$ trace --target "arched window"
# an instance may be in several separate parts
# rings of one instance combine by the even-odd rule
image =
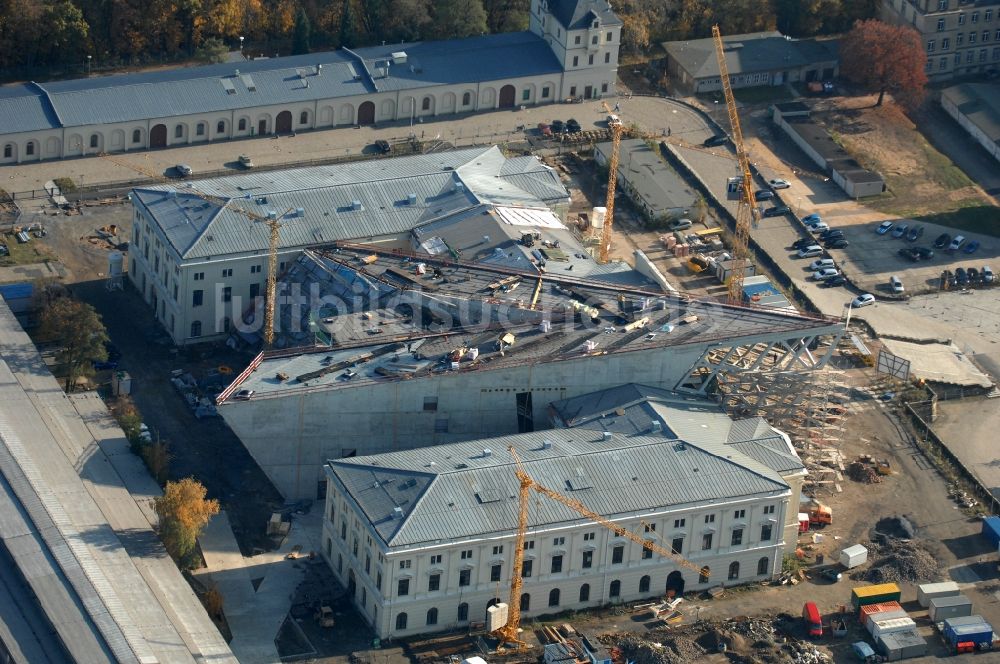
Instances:
[[[520,598],[520,611],[526,612],[530,610],[530,594],[526,593],[523,593]]]
[[[610,585],[609,596],[615,598],[619,597],[621,593],[621,582],[618,580],[613,580]]]
[[[134,129],[132,135],[132,143],[136,144],[141,142],[141,129]]]
[[[427,611],[426,618],[426,625],[430,626],[432,625],[436,625],[438,620],[438,608],[431,608]]]
[[[89,141],[91,149],[92,148],[97,148],[99,144],[99,136],[96,134],[92,134],[90,137],[90,141]]]
[[[462,104],[463,106],[467,106],[471,104],[471,93],[467,92],[466,91],[463,95],[462,100]]]
[[[580,586],[579,597],[579,602],[585,602],[589,601],[590,593],[590,588],[589,584],[584,584]]]
[[[758,575],[763,575],[768,574],[769,566],[769,558],[765,557],[761,557],[758,562],[757,571]]]
[[[35,141],[29,141],[26,145],[26,155],[30,156],[35,154]]]
[[[738,579],[739,575],[740,567],[739,562],[734,561],[729,565],[728,579],[733,580]]]
[[[246,118],[241,118],[239,121],[238,125],[239,131],[245,131],[247,127],[247,122]]]
[[[425,96],[422,101],[422,110],[430,110],[431,106],[431,97],[429,96]]]
[[[308,124],[309,118],[308,111],[303,111],[300,113],[300,117],[299,124],[302,125]]]
[[[469,605],[463,602],[458,607],[458,614],[457,618],[459,622],[463,622],[468,621]]]
[[[403,612],[397,615],[395,623],[397,630],[405,630],[407,627],[407,613]]]
[[[698,582],[703,584],[708,582],[710,578],[710,566],[704,566],[701,570],[699,577],[699,581]]]
[[[225,121],[220,119],[217,123],[217,134],[224,134],[225,132]]]
[[[175,138],[182,138],[184,134],[184,129],[183,125],[179,124],[175,126]]]
[[[639,586],[639,593],[648,593],[650,589],[651,579],[649,575],[645,575],[640,579]]]
[[[555,607],[559,606],[560,600],[560,590],[557,588],[550,590],[548,604],[549,607]]]
[[[191,331],[190,337],[200,337],[202,332],[202,326],[201,321],[195,321],[191,323],[190,333]]]
[[[206,129],[206,123],[200,121],[196,126],[196,135],[201,136],[205,135]]]
[[[13,148],[12,144],[6,144],[4,147],[4,158],[12,158]]]

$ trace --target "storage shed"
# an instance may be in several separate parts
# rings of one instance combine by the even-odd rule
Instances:
[[[963,595],[950,596],[933,598],[930,603],[929,610],[929,615],[932,621],[937,622],[952,618],[966,617],[972,615],[972,603],[970,599]]]
[[[867,548],[860,544],[856,544],[842,550],[840,554],[840,563],[845,567],[849,569],[862,565],[867,561],[868,552]]]
[[[960,594],[958,584],[952,581],[945,582],[921,584],[917,586],[918,593],[917,598],[920,605],[924,608],[928,608],[931,600],[936,597],[941,597],[954,596]]]

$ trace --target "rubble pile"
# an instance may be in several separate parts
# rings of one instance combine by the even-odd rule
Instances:
[[[939,581],[942,577],[937,561],[924,547],[914,540],[884,538],[883,544],[873,544],[874,550],[869,554],[873,561],[867,569],[853,573],[851,579],[867,581],[875,584],[895,582],[905,582],[918,583]]]
[[[868,465],[859,461],[854,461],[847,466],[847,476],[854,481],[868,484],[881,483],[882,479],[875,469]]]
[[[618,647],[625,658],[638,664],[683,664],[696,661],[705,656],[705,650],[699,646],[692,640],[685,637],[676,636],[665,639],[662,643],[654,643],[641,638],[634,634],[627,633],[619,635],[606,635],[601,637],[601,642],[612,643]]]
[[[793,653],[791,657],[792,664],[818,664],[830,662],[831,660],[829,656],[820,651],[814,646],[806,642],[797,642],[792,647]]]
[[[730,620],[723,624],[725,629],[741,636],[751,643],[762,641],[773,642],[776,632],[772,621],[748,617],[746,618]]]

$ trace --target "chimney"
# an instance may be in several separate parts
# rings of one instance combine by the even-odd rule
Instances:
[[[490,449],[488,448],[484,448],[482,452],[483,459],[484,458],[488,458],[490,457],[492,453]]]
[[[317,64],[316,71],[316,75],[319,76],[322,74],[322,70],[323,66],[322,64]]]
[[[612,432],[607,431],[603,431],[602,434],[602,441],[608,441],[612,440],[613,436]]]

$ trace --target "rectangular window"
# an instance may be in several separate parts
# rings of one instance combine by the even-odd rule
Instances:
[[[593,65],[594,63],[594,55],[592,54],[591,53],[588,57],[588,63],[589,65]]]
[[[771,524],[765,524],[761,526],[761,535],[760,540],[763,542],[770,541],[772,537],[772,528],[773,528]]]
[[[194,274],[193,278],[195,281],[204,280],[204,273],[202,272],[198,272]]]
[[[541,90],[541,99],[545,99],[549,98],[550,90],[549,86],[543,86]]]
[[[613,39],[613,32],[609,31],[606,34],[606,41],[610,43]]]
[[[565,544],[565,537],[557,537],[553,539],[553,546],[564,546]]]
[[[434,428],[435,433],[448,433],[449,427],[449,420],[446,416],[445,418],[439,418],[435,419]]]
[[[525,101],[530,101],[531,95],[531,91],[527,88],[522,91],[522,100]]]
[[[984,15],[984,22],[991,22],[993,17],[993,10],[991,9],[986,9]]]
[[[644,527],[644,532],[648,533],[651,532],[655,532],[656,528],[655,524],[645,524]]]
[[[438,554],[439,555],[432,555],[430,558],[430,564],[433,565],[438,565],[442,563],[442,555]]]
[[[705,533],[703,536],[702,550],[711,550],[712,546],[713,538],[713,533]]]
[[[257,274],[261,272],[261,265],[252,265],[250,271],[251,274]]]
[[[985,62],[987,59],[987,50],[985,49],[980,49],[979,54],[979,62]]]
[[[948,38],[942,38],[941,43],[941,50],[949,50],[950,48],[950,39]]]
[[[973,24],[978,23],[979,19],[979,13],[978,11],[974,11],[971,15],[971,21]]]
[[[462,560],[471,559],[473,554],[473,550],[463,550],[460,556]]]
[[[926,49],[928,53],[934,52],[935,48],[935,40],[929,40],[926,45]]]
[[[365,573],[370,575],[371,559],[370,554],[366,554],[365,569]]]
[[[552,557],[550,571],[553,574],[562,572],[563,555],[557,555]]]
[[[587,569],[591,568],[593,563],[593,551],[584,551],[582,554],[582,568]]]
[[[937,20],[937,32],[941,32],[945,30],[945,19],[942,18]]]
[[[737,520],[746,518],[745,517],[745,509],[734,510],[734,519],[738,519]]]
[[[606,83],[602,83],[601,90],[602,94],[606,94],[608,91],[608,83],[604,82]]]
[[[398,582],[397,596],[407,596],[409,592],[409,579],[399,579]]]
[[[731,546],[737,546],[742,544],[743,536],[743,529],[739,528],[732,531],[731,542]]]
[[[576,86],[571,86],[569,94],[572,98],[576,96],[577,88]]]
[[[686,523],[686,519],[681,518],[683,519],[675,519],[674,523],[674,527],[675,529],[684,528]]]
[[[610,63],[610,52],[605,52],[605,56],[604,61],[606,63]]]
[[[233,272],[234,271],[230,268],[226,269],[222,269],[222,277],[224,278],[228,277],[232,277]]]
[[[399,563],[399,569],[410,569],[411,567],[411,560],[407,559],[408,560],[400,560]]]
[[[965,22],[965,14],[959,14],[958,17],[958,24],[962,26]]]
[[[960,33],[956,35],[956,46],[958,47],[963,45],[964,41],[964,33]]]
[[[573,67],[577,67],[579,62],[579,58],[578,56],[574,56],[573,58],[572,65]]]
[[[677,555],[681,555],[683,546],[684,538],[673,538],[671,545],[671,552]]]
[[[766,514],[774,514],[776,509],[775,505],[766,505],[763,509],[763,513]]]
[[[491,574],[490,578],[491,582],[499,582],[501,579],[502,567],[498,564],[491,566]]]
[[[1000,60],[1000,47],[994,47],[992,51],[992,60]]]
[[[223,288],[223,302],[230,302],[232,298],[232,287],[228,286]]]
[[[584,541],[593,541],[595,538],[595,533],[593,532],[589,532],[584,534]]]
[[[423,400],[423,409],[426,413],[428,411],[432,412],[437,411],[438,403],[438,397],[434,396],[425,396]]]
[[[524,550],[532,550],[535,548],[535,544],[534,540],[529,540],[524,542]]]
[[[580,45],[582,40],[582,38],[580,35],[576,35],[574,41],[575,45]]]
[[[940,11],[944,11],[948,9],[948,0],[938,0],[938,10]]]
[[[984,42],[988,42],[990,38],[990,31],[986,30],[984,30],[983,32],[982,30],[981,40]]]
[[[194,290],[192,293],[192,306],[197,307],[202,306],[203,302],[203,290]]]
[[[521,574],[522,578],[529,578],[532,576],[533,560],[524,560],[522,563]]]
[[[614,546],[612,553],[612,564],[621,564],[623,561],[624,550],[624,546]]]
[[[260,283],[250,283],[249,298],[253,299],[260,295]]]
[[[650,559],[653,557],[653,553],[652,549],[645,545],[642,550],[641,559]],[[652,542],[648,540],[647,544],[651,544]]]
[[[715,521],[715,514],[708,514],[710,515],[705,515],[704,520],[706,524],[714,523]]]
[[[939,65],[939,70],[943,71],[947,69],[948,63],[948,58],[944,57],[943,56],[940,60]]]
[[[593,45],[597,45],[598,43],[598,39],[599,39],[598,35],[593,35],[595,36],[592,36],[591,44]]]
[[[504,549],[503,545],[499,545],[497,546],[493,546],[492,549],[492,555],[495,555],[494,556],[503,554]]]
[[[175,302],[178,300],[179,291],[178,286],[177,284],[173,284],[173,298]]]
[[[430,574],[428,582],[428,591],[431,592],[438,591],[440,588],[440,584],[441,574]]]
[[[970,32],[968,36],[968,44],[972,44],[976,43],[977,33],[975,32]]]
[[[469,586],[471,583],[471,569],[464,569],[460,570],[459,585],[461,587]]]
[[[970,50],[966,52],[966,63],[970,65],[973,61],[974,57],[974,51]]]

